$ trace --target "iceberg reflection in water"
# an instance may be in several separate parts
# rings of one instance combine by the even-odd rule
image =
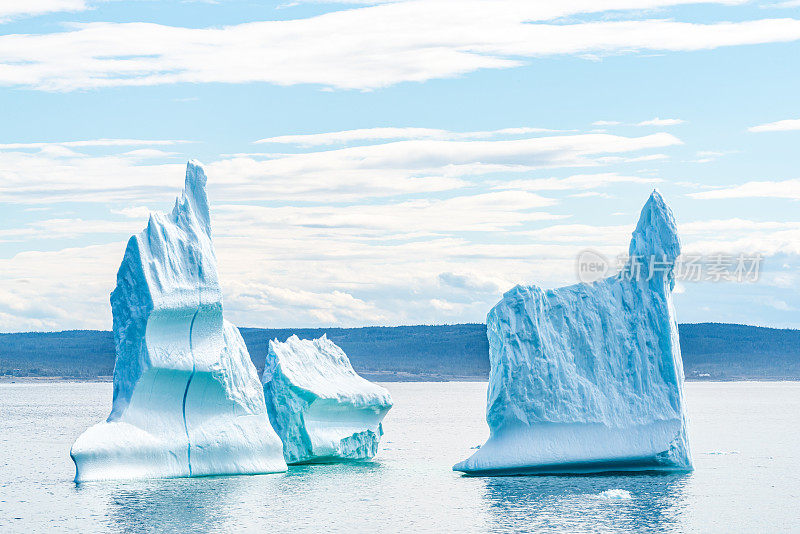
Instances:
[[[551,530],[569,532],[628,532],[679,531],[681,524],[680,516],[682,504],[685,500],[684,487],[689,481],[689,474],[640,474],[633,476],[546,476],[533,478],[527,477],[487,477],[481,479],[485,487],[485,498],[491,510],[492,529],[508,530],[521,529],[539,532]]]

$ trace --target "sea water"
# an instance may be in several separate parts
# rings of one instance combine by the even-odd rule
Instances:
[[[108,415],[111,383],[43,382],[0,383],[0,532],[162,532],[166,531],[253,532],[352,532],[356,531],[473,532],[770,532],[800,530],[800,383],[686,383],[690,436],[696,470],[691,474],[622,476],[562,476],[470,478],[451,471],[451,465],[469,455],[489,434],[483,418],[486,383],[385,383],[396,403],[384,421],[385,432],[378,455],[370,462],[292,467],[287,473],[273,475],[103,482],[76,484],[69,449],[79,432]]]

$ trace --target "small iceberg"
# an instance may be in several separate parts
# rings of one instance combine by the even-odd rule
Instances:
[[[630,492],[626,490],[620,489],[610,489],[602,492],[598,495],[599,498],[607,500],[631,500],[632,496]]]
[[[375,455],[383,432],[382,420],[392,406],[391,396],[386,389],[368,381],[356,373],[344,351],[325,336],[314,340],[302,340],[293,335],[284,342],[270,341],[262,380],[270,421],[282,440],[284,457],[288,464],[370,459]]]
[[[516,286],[488,313],[487,324],[491,366],[486,418],[491,431],[488,441],[470,457],[454,466],[454,470],[477,475],[659,470],[691,470],[692,464],[686,427],[683,387],[684,380],[676,320],[671,295],[674,284],[674,265],[681,251],[674,217],[658,192],[654,191],[643,209],[629,247],[630,260],[619,276],[547,291],[534,286]]]
[[[76,466],[76,481],[111,479],[270,473],[286,471],[280,440],[270,425],[260,381],[238,329],[223,318],[222,300],[212,239],[205,173],[199,163],[193,161],[187,165],[185,188],[170,214],[153,213],[145,230],[129,240],[111,298],[116,357],[113,381],[113,405],[108,420],[88,428],[75,442],[70,453]]]

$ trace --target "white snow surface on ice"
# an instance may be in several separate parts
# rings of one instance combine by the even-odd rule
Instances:
[[[285,459],[289,464],[370,459],[377,453],[379,441],[383,433],[382,420],[392,405],[391,396],[386,389],[363,378],[356,373],[344,351],[325,336],[314,340],[302,340],[293,335],[284,342],[271,340],[262,379],[270,420],[283,441]]]
[[[535,286],[518,286],[509,291],[487,316],[491,369],[487,403],[488,441],[472,456],[454,466],[454,470],[475,474],[541,473],[692,469],[684,409],[683,374],[677,326],[671,295],[674,284],[674,264],[681,251],[674,218],[658,192],[654,191],[643,209],[630,244],[628,264],[621,274],[594,282],[545,291]]]
[[[74,444],[70,453],[76,465],[76,481],[127,478],[173,477],[277,472],[286,470],[280,441],[269,422],[260,381],[238,329],[223,318],[222,301],[211,231],[205,172],[197,161],[188,163],[184,190],[170,214],[152,213],[146,229],[129,240],[111,297],[116,354],[112,410],[107,420],[86,430]]]

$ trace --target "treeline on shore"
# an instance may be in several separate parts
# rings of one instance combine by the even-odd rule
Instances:
[[[350,328],[278,329],[240,328],[253,362],[261,373],[270,340],[276,338],[282,341],[294,333],[302,338],[315,338],[325,334],[347,353],[356,371],[374,380],[437,380],[486,379],[489,371],[488,346],[484,324],[461,324],[457,325]],[[800,330],[779,329],[720,323],[681,324],[679,328],[685,375],[691,380],[800,380]],[[108,331],[73,330],[60,332],[0,334],[0,375],[15,376],[65,377],[87,379],[112,376],[115,358],[113,335]]]

